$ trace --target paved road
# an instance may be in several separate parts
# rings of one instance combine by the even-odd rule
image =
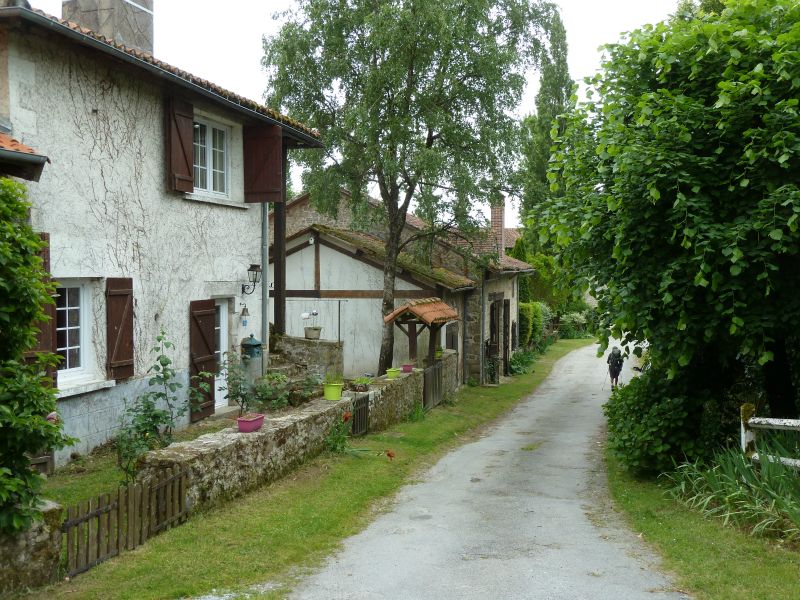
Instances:
[[[685,599],[656,568],[654,557],[609,508],[601,462],[602,402],[609,397],[604,360],[595,358],[595,345],[574,352],[562,359],[538,390],[478,439],[448,454],[424,475],[420,483],[402,488],[392,509],[378,518],[365,531],[347,540],[341,552],[296,588],[293,599],[341,599],[492,599],[646,600]],[[627,364],[621,380],[631,377]]]

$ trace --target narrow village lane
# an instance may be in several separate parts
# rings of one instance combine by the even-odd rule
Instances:
[[[377,518],[365,531],[345,541],[344,548],[319,571],[300,583],[292,597],[300,599],[515,599],[658,600],[688,598],[673,590],[669,579],[657,571],[654,557],[609,507],[602,463],[603,404],[609,393],[604,360],[595,357],[596,345],[575,351],[560,361],[539,388],[478,440],[452,451],[421,477],[420,483],[402,488],[391,510]],[[626,364],[621,381],[630,379],[630,364]]]

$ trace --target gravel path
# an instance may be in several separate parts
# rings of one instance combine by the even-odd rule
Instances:
[[[482,599],[659,600],[688,598],[674,589],[667,577],[658,571],[655,557],[609,507],[601,456],[602,404],[609,395],[604,359],[595,358],[596,345],[575,351],[557,363],[552,373],[536,391],[476,441],[450,452],[423,476],[420,483],[403,487],[390,511],[378,517],[365,531],[345,541],[343,549],[319,571],[301,582],[291,597],[301,599],[436,599]],[[631,377],[627,363],[621,380]]]

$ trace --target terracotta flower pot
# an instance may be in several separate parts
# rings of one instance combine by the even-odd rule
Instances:
[[[240,433],[250,433],[259,430],[262,426],[265,418],[265,414],[249,413],[237,418],[237,424]]]

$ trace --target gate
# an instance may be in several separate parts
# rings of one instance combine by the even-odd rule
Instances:
[[[424,369],[423,404],[424,409],[428,410],[440,404],[443,398],[443,362],[437,361],[431,366]]]
[[[368,434],[369,410],[369,392],[356,394],[353,404],[352,436],[361,436]]]

